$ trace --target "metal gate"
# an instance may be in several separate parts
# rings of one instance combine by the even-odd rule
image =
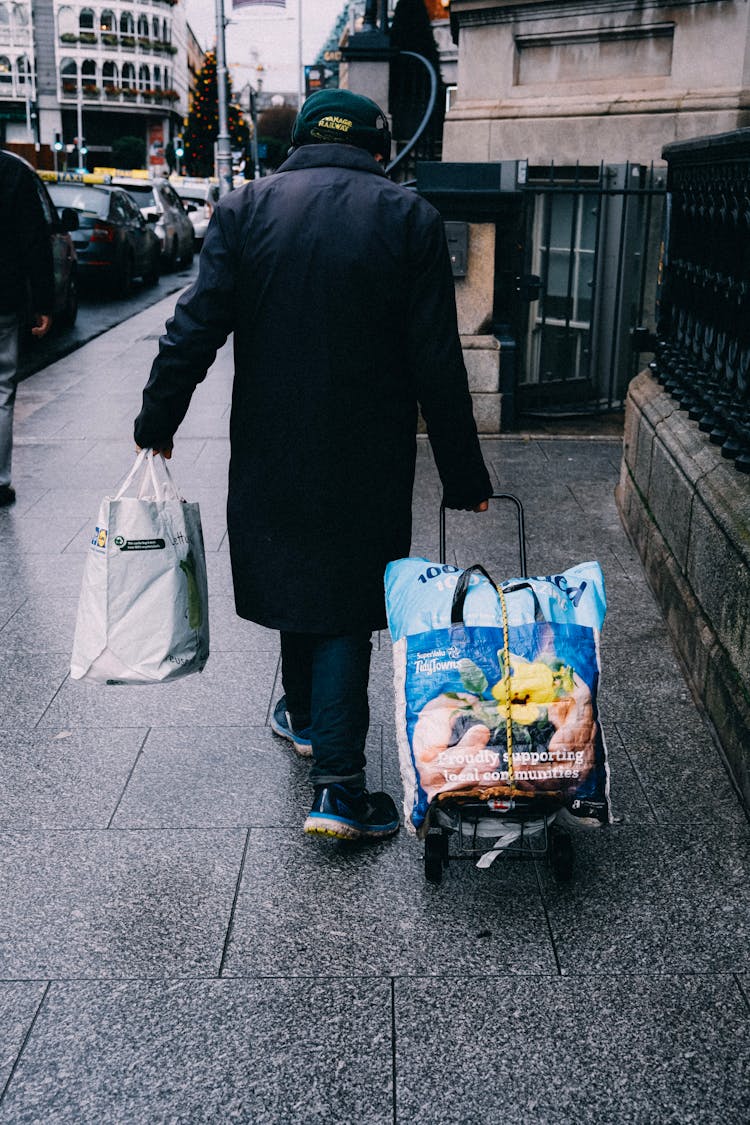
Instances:
[[[598,168],[534,168],[521,161],[518,166],[518,188],[524,200],[525,274],[519,293],[522,299],[513,319],[520,355],[516,413],[536,416],[604,412],[622,407],[628,383],[642,363],[640,353],[651,348],[666,177],[663,171],[632,164],[602,165]]]

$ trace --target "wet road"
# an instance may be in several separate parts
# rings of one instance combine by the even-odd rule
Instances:
[[[197,274],[198,262],[197,256],[190,267],[162,275],[156,285],[149,286],[137,281],[132,294],[126,298],[113,298],[97,291],[92,283],[81,283],[79,289],[79,313],[75,324],[71,329],[54,330],[41,341],[30,339],[23,343],[19,378],[24,379],[82,346],[103,333],[189,284]]]

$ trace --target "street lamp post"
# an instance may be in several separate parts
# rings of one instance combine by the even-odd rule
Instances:
[[[226,194],[232,189],[232,166],[231,145],[228,126],[227,87],[227,71],[226,62],[224,5],[223,0],[216,0],[217,76],[218,108],[217,167],[220,197]]]
[[[78,171],[83,173],[84,169],[82,148],[83,142],[83,120],[82,97],[82,88],[81,77],[79,73],[78,77],[77,96],[77,133],[76,142],[78,157]]]

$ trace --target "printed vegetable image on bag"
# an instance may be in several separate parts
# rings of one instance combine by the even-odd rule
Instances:
[[[208,596],[204,546],[198,504],[184,502],[175,487],[163,457],[155,458],[150,450],[143,450],[116,496],[103,499],[92,535],[83,577],[71,663],[72,679],[105,684],[148,684],[172,680],[203,669],[209,655]],[[138,496],[125,495],[134,482],[138,483]]]
[[[552,576],[509,580],[496,587],[482,567],[459,568],[412,557],[389,564],[386,573],[386,602],[393,649],[397,733],[406,822],[414,831],[422,825],[431,801],[444,795],[486,798],[542,797],[557,800],[574,814],[608,822],[610,814],[606,751],[598,716],[599,636],[606,606],[603,577],[597,562],[584,563]]]

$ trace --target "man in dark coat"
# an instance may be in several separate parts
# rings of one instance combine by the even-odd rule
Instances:
[[[50,235],[39,195],[35,173],[25,160],[3,150],[0,154],[0,508],[13,504],[16,495],[11,483],[13,418],[16,391],[19,338],[19,318],[28,300],[31,308],[32,334],[42,338],[51,328],[52,318],[54,274]]]
[[[281,632],[283,696],[275,710],[271,728],[311,758],[315,800],[304,830],[344,838],[377,838],[398,830],[398,813],[388,794],[366,793],[364,748],[369,718],[367,696],[371,631],[385,627],[383,576],[387,562],[409,554],[418,402],[422,409],[448,507],[484,510],[492,489],[480,451],[457,328],[454,289],[442,223],[437,212],[420,196],[387,180],[382,164],[391,149],[386,120],[376,103],[342,89],[316,92],[304,104],[293,127],[291,154],[275,174],[224,196],[213,214],[201,254],[199,278],[177,303],[147,383],[135,431],[137,445],[169,452],[194,390],[230,332],[234,332],[235,371],[230,428],[231,448],[228,523],[237,614]]]

